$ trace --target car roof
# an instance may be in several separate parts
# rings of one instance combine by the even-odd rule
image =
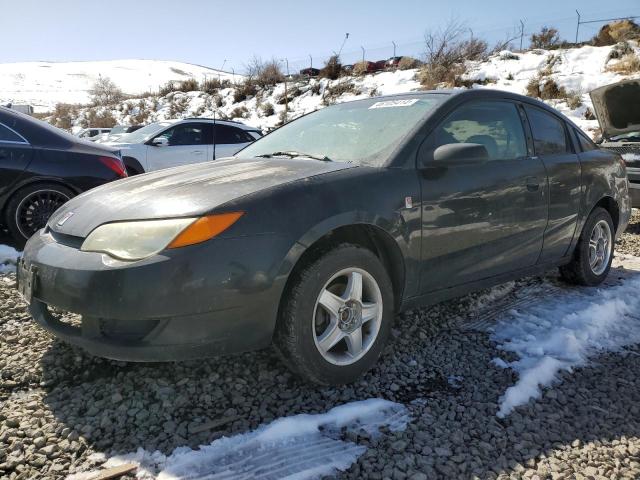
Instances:
[[[256,130],[256,128],[247,125],[241,122],[236,121],[232,120],[225,120],[216,118],[216,119],[208,117],[190,117],[186,118],[180,119],[175,120],[176,123],[181,121],[185,121],[194,122],[192,121],[211,123],[216,123],[233,126],[246,130]],[[173,121],[172,119],[168,121]]]

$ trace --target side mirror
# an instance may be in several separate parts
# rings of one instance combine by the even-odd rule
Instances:
[[[485,162],[489,160],[489,155],[485,146],[480,144],[472,143],[454,143],[440,146],[433,153],[433,159],[431,163],[440,166],[446,166],[461,165]]]
[[[151,145],[153,146],[160,147],[164,147],[169,145],[169,140],[165,137],[157,137],[152,140]]]

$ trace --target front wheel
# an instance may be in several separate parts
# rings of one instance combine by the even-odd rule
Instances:
[[[376,362],[388,338],[393,317],[393,289],[387,272],[380,260],[369,250],[351,245],[340,245],[297,273],[290,288],[286,291],[276,331],[275,344],[289,366],[305,379],[319,384],[336,385],[353,382]]]
[[[592,211],[586,222],[575,249],[572,261],[567,265],[560,268],[562,278],[570,283],[587,286],[597,286],[607,277],[612,263],[614,247],[614,226],[610,215],[607,210],[599,207]]]

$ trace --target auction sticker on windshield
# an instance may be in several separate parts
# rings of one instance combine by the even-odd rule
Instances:
[[[410,106],[418,102],[418,99],[405,99],[403,100],[397,100],[383,101],[377,102],[371,105],[369,109],[385,108],[402,107]]]

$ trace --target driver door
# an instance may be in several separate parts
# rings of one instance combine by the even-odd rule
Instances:
[[[532,156],[531,141],[524,128],[524,114],[517,103],[499,100],[468,101],[457,107],[431,134],[419,151],[418,166],[422,192],[422,263],[420,289],[422,293],[428,293],[511,272],[535,265],[541,253],[548,214],[547,176],[541,159]],[[452,143],[471,143],[484,145],[488,153],[488,160],[459,162],[453,164],[433,163],[433,152],[438,147]]]
[[[148,144],[148,157],[149,171],[189,164],[203,162],[211,159],[209,148],[211,133],[209,124],[196,122],[186,122],[171,127],[155,137]]]

